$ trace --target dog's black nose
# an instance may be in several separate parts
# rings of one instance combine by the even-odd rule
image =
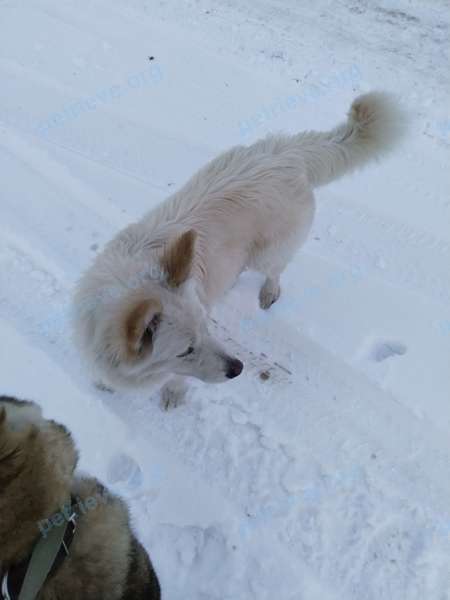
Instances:
[[[236,359],[232,359],[227,362],[226,378],[234,378],[240,375],[243,369],[243,364],[240,360]]]

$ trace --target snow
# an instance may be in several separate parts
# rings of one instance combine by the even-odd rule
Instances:
[[[40,401],[47,415],[71,427],[81,452],[80,468],[97,476],[128,499],[135,527],[154,561],[166,599],[219,600],[335,600],[441,600],[450,598],[449,362],[450,340],[450,169],[448,41],[450,14],[444,0],[310,2],[294,0],[187,0],[183,3],[145,0],[88,0],[81,6],[72,0],[19,3],[7,0],[0,3],[0,161],[2,165],[0,239],[0,371],[2,392]],[[396,91],[411,119],[408,141],[388,159],[318,191],[318,209],[312,235],[282,277],[282,298],[266,313],[257,308],[258,275],[246,273],[215,310],[214,317],[252,357],[262,352],[293,375],[261,381],[250,361],[242,376],[226,384],[211,387],[194,381],[186,404],[169,413],[160,411],[157,396],[110,394],[94,387],[72,345],[70,327],[70,300],[74,283],[98,251],[116,231],[162,200],[205,162],[232,144],[248,143],[270,131],[330,128],[342,119],[354,95],[375,88]]]

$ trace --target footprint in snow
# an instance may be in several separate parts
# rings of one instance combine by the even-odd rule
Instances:
[[[130,456],[124,453],[119,453],[112,457],[107,468],[107,479],[109,484],[113,486],[124,486],[129,489],[134,489],[140,487],[142,480],[142,472],[137,462]]]
[[[369,357],[374,361],[379,363],[384,361],[393,357],[405,355],[407,351],[407,347],[402,343],[397,341],[389,340],[379,341],[374,343],[371,349]]]

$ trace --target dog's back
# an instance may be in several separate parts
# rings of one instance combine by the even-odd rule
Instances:
[[[77,533],[70,550],[70,556],[55,575],[46,585],[43,600],[70,598],[74,600],[96,600],[100,598],[124,600],[160,600],[161,595],[159,583],[147,553],[137,539],[130,527],[128,511],[124,502],[94,478],[80,478],[74,480],[71,490],[73,501],[72,507],[77,515]]]

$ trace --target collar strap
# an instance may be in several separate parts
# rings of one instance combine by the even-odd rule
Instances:
[[[75,498],[71,495],[70,516],[63,526],[53,526],[47,537],[38,539],[30,556],[18,564],[13,566],[0,577],[0,600],[32,600],[36,597],[46,580],[54,575],[69,554],[69,550],[75,534],[78,515],[74,509],[76,502]]]

